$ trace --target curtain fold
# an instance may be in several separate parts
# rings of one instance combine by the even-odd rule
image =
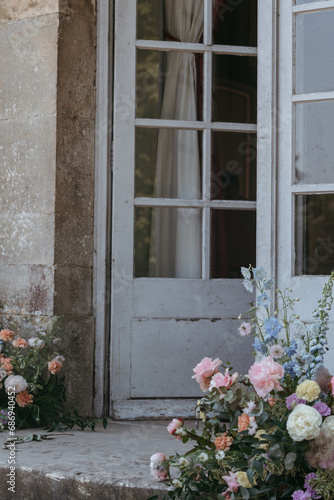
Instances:
[[[200,209],[168,208],[158,208],[152,213],[149,271],[149,275],[158,277],[201,278],[201,213]],[[171,130],[161,129],[159,133],[156,164],[155,183],[155,198],[201,199],[201,171],[198,132],[186,130]],[[196,66],[195,55],[191,53],[168,52],[161,113],[161,119],[196,121],[198,114],[197,105]],[[199,41],[203,31],[203,0],[164,0],[165,16],[165,27],[171,37],[182,42],[195,43]]]

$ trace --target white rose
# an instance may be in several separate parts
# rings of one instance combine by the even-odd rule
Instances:
[[[320,431],[320,426],[322,422],[322,417],[318,411],[312,407],[308,406],[304,404],[298,404],[294,409],[290,415],[287,422],[287,430],[291,438],[295,441],[310,440],[315,438],[319,435]]]
[[[32,337],[28,339],[28,343],[30,347],[35,347],[38,349],[42,349],[45,345],[44,341],[43,340],[36,337]]]
[[[322,431],[324,432],[327,437],[329,437],[333,438],[334,436],[334,415],[332,415],[327,417],[326,417],[322,425],[321,430]]]
[[[18,393],[23,391],[27,389],[27,385],[28,385],[26,381],[22,376],[18,375],[10,375],[6,378],[5,382],[5,386],[7,393],[9,389],[9,388],[13,388],[15,393]]]

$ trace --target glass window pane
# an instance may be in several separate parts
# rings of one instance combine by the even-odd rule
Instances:
[[[201,278],[202,214],[201,209],[175,208],[169,208],[135,207],[135,228],[134,277],[191,278]]]
[[[248,268],[249,264],[256,265],[256,211],[226,210],[212,210],[211,225],[212,238],[211,245],[211,278],[242,278],[240,271],[241,266]]]
[[[203,65],[203,58],[202,54],[175,52],[162,52],[155,50],[147,50],[137,49],[136,81],[136,118],[172,119],[198,121],[202,119]]]
[[[226,55],[213,54],[213,121],[245,123],[256,123],[257,105],[257,96],[256,92],[257,84],[257,57]]]
[[[334,90],[334,32],[333,28],[334,22],[334,10],[326,10],[326,11],[301,14],[296,16],[296,93],[304,93]]]
[[[320,1],[324,1],[322,0],[295,0],[295,5],[299,5],[312,3],[316,3]]]
[[[256,200],[256,168],[257,146],[257,139],[256,134],[221,132],[212,132],[212,156],[211,179],[211,199],[228,200],[245,200],[252,201]]]
[[[296,105],[296,145],[295,168],[295,177],[296,183],[309,184],[334,183],[334,143],[333,139],[334,121],[334,101],[326,101],[322,102],[316,102],[300,103]]]
[[[163,0],[137,0],[137,39],[163,40]]]
[[[199,42],[203,32],[204,13],[203,4],[203,0],[137,0],[137,39],[166,40],[178,41],[195,43]]]
[[[319,194],[315,195],[296,195],[295,200],[296,207],[295,210],[295,271],[296,275],[329,275],[334,269],[334,194]]]
[[[202,132],[191,130],[158,129],[142,128],[137,127],[136,134],[135,157],[136,161],[135,172],[135,197],[147,197],[193,199],[198,199],[202,198],[201,189],[201,166]]]
[[[225,0],[213,0],[213,43],[217,44],[243,46],[251,46],[255,47],[257,44],[257,0],[237,1],[229,2]]]

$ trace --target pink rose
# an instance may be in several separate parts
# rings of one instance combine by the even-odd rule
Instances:
[[[176,438],[180,440],[181,438],[181,436],[177,435],[175,435],[175,433],[178,429],[182,428],[183,424],[183,420],[181,419],[173,419],[169,424],[167,427],[167,431]]]
[[[275,362],[271,356],[262,358],[259,362],[255,362],[250,368],[248,373],[250,381],[254,387],[257,393],[261,397],[265,397],[269,393],[275,388],[279,391],[283,390],[282,386],[279,384],[278,380],[282,379],[284,375],[284,369],[279,363]]]
[[[228,491],[238,492],[237,491],[240,485],[237,476],[237,474],[230,471],[229,474],[229,476],[222,476],[222,479],[224,479],[228,486],[227,492]]]
[[[220,372],[217,373],[213,375],[209,388],[210,390],[214,388],[218,388],[223,387],[230,388],[236,380],[238,376],[238,373],[234,373],[231,377],[229,374],[229,370],[227,367],[224,375]]]
[[[167,457],[162,453],[157,453],[153,455],[152,455],[150,459],[150,471],[152,476],[159,481],[162,481],[168,478],[168,470],[164,467],[163,462],[167,460]]]
[[[196,379],[196,382],[200,384],[200,387],[204,393],[209,389],[210,384],[210,380],[207,379],[213,375],[213,374],[218,372],[218,369],[222,362],[221,360],[217,358],[212,361],[212,358],[205,357],[202,360],[193,370],[196,374],[191,377]]]

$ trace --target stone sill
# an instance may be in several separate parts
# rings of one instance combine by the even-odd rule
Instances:
[[[168,434],[165,427],[169,422],[153,421],[137,422],[110,422],[105,431],[100,423],[95,431],[68,431],[69,435],[61,435],[49,440],[35,441],[17,445],[15,460],[16,462],[15,494],[8,490],[9,450],[0,448],[0,500],[14,499],[19,500],[144,500],[158,493],[161,499],[168,490],[166,485],[158,482],[150,475],[149,460],[151,455],[158,452],[164,453],[168,456],[177,452],[184,453],[190,448]],[[41,431],[36,429],[15,432],[15,436],[24,436]],[[0,434],[1,444],[9,438],[8,430]]]

